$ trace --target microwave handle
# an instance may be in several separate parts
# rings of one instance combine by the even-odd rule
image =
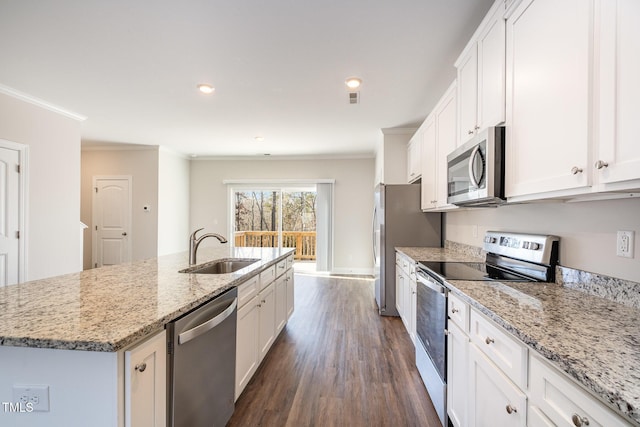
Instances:
[[[480,148],[480,145],[477,145],[473,150],[470,156],[468,166],[469,177],[472,185],[476,188],[480,187],[479,186],[479,183],[476,178],[474,174],[473,168],[474,162]]]

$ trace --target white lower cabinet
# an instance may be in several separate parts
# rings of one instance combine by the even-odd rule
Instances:
[[[605,426],[609,427],[628,426],[629,424],[623,420],[586,392],[558,371],[537,357],[532,356],[530,362],[530,405],[536,411],[536,415],[532,420],[531,425],[541,426],[548,425],[588,426],[592,427]]]
[[[164,330],[159,333],[124,352],[125,364],[125,426],[146,426],[161,427],[165,426],[167,417],[166,408],[167,399],[166,388],[166,358],[167,350],[166,333]]]
[[[447,366],[447,412],[452,424],[456,427],[464,427],[467,425],[468,377],[467,373],[469,360],[468,354],[469,340],[468,335],[451,321],[448,327],[447,351],[449,355]]]
[[[237,399],[250,381],[278,335],[284,328],[288,319],[293,312],[294,302],[294,286],[292,263],[288,260],[282,261],[275,266],[267,269],[260,274],[242,284],[238,288],[239,305],[237,319],[236,352],[235,399]],[[284,272],[280,266],[288,266]]]
[[[625,420],[594,397],[580,385],[544,359],[538,353],[528,350],[526,346],[496,323],[478,312],[454,293],[450,293],[448,302],[447,369],[447,413],[452,424],[456,427],[468,426],[472,427],[527,426],[533,427],[568,426],[606,426],[617,427],[630,425]]]
[[[258,345],[259,303],[257,294],[241,308],[238,310],[237,317],[236,348],[235,399],[237,400],[257,369],[260,361],[260,357]]]
[[[468,425],[472,427],[477,426],[505,427],[526,426],[527,399],[525,394],[508,379],[474,344],[469,345],[469,398]]]

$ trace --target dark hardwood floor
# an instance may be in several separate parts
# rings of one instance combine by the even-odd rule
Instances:
[[[235,412],[227,426],[434,426],[439,426],[437,415],[415,367],[414,347],[400,319],[378,316],[373,293],[373,281],[364,279],[295,275],[295,312],[253,378],[236,403]]]

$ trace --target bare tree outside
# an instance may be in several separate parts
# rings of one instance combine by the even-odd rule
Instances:
[[[271,247],[278,247],[278,233],[280,217],[282,221],[283,241],[283,247],[297,247],[296,258],[301,259],[315,259],[315,253],[317,193],[313,191],[235,191],[235,228],[236,232],[235,241],[236,246]],[[280,198],[282,198],[282,216],[278,211],[280,207]]]

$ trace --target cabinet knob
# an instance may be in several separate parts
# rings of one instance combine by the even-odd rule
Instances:
[[[122,236],[127,236],[127,233],[126,232],[122,232]]]
[[[597,160],[599,161],[596,161],[594,166],[599,170],[604,168],[608,167],[608,163],[601,160]]]
[[[455,308],[452,308],[451,311],[454,315],[455,313],[459,312],[459,309]]]
[[[583,169],[579,168],[576,166],[575,166],[571,169],[571,173],[574,175],[578,175],[576,174],[581,173],[583,172]]]
[[[480,129],[480,128],[477,124],[474,128],[475,131],[476,129],[476,131]]]
[[[145,362],[135,365],[134,370],[139,372],[143,372],[145,371],[147,366]]]
[[[495,340],[489,337],[486,337],[485,342],[487,345],[491,345],[490,344],[495,342]]]
[[[506,407],[506,411],[508,414],[517,413],[517,408],[513,407],[512,405],[508,404]]]
[[[474,131],[472,130],[468,130],[468,135],[473,135]]]
[[[572,421],[575,427],[588,426],[589,424],[589,419],[586,417],[582,417],[575,413],[572,416]]]

